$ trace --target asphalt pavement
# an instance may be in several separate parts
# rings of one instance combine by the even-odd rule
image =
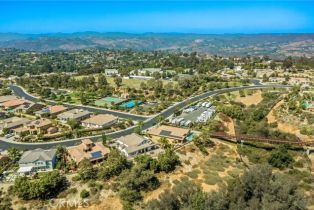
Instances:
[[[89,111],[92,112],[104,114],[111,114],[120,118],[130,119],[136,121],[143,121],[150,117],[145,116],[137,115],[123,112],[112,110],[101,108],[94,107],[83,105],[75,105],[66,103],[62,103],[67,107],[72,108],[84,109]],[[22,88],[16,85],[11,85],[9,86],[16,96],[23,98],[30,101],[37,102],[39,101],[39,98],[36,97],[31,95],[28,93]],[[59,103],[51,100],[50,100],[46,100],[50,103],[52,104],[56,104]]]
[[[142,129],[145,130],[156,125],[158,117],[162,115],[165,119],[170,116],[178,109],[182,109],[190,104],[217,94],[224,94],[222,93],[237,91],[243,89],[256,89],[273,87],[278,88],[288,88],[292,86],[278,85],[254,85],[252,86],[245,86],[229,88],[220,89],[206,92],[196,96],[191,97],[173,105],[164,110],[160,113],[148,119],[147,118],[143,121],[143,125]],[[7,149],[13,147],[24,150],[27,150],[39,148],[47,149],[56,147],[58,145],[69,146],[73,146],[79,144],[81,139],[89,138],[94,141],[98,141],[101,137],[101,135],[91,136],[71,139],[59,141],[46,142],[38,143],[34,143],[18,142],[8,141],[0,137],[0,149],[6,150]],[[106,134],[107,137],[111,139],[119,138],[119,137],[130,134],[134,131],[135,125],[126,129],[119,131],[111,133]],[[25,96],[24,98],[30,100],[32,96],[27,94],[20,88],[14,88],[18,86],[13,86],[13,88],[20,97]]]

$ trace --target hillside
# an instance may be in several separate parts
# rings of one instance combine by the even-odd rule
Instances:
[[[97,47],[115,49],[154,50],[180,51],[187,52],[197,51],[197,52],[227,56],[266,55],[273,57],[298,56],[311,56],[314,52],[314,34],[265,34],[247,35],[239,34],[217,35],[187,34],[179,34],[175,33],[161,34],[147,33],[143,34],[109,33],[83,32],[85,33],[61,34],[63,33],[53,34],[32,35],[30,34],[0,33],[0,48],[14,48],[26,50],[42,51],[57,50],[73,50]]]

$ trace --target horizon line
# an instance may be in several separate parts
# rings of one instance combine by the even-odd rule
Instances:
[[[0,34],[8,34],[29,35],[48,35],[61,34],[65,35],[82,34],[86,33],[86,34],[90,33],[99,34],[124,34],[137,35],[158,34],[167,34],[172,35],[170,34],[177,35],[283,35],[294,34],[298,35],[307,34],[314,34],[314,30],[313,32],[260,32],[254,33],[248,32],[250,33],[244,32],[232,33],[210,33],[190,32],[174,32],[176,31],[170,32],[148,32],[150,31],[144,32],[133,32],[113,31],[102,32],[98,31],[90,31],[86,30],[88,31],[65,32],[45,32],[33,33],[13,32],[1,32],[0,30]]]

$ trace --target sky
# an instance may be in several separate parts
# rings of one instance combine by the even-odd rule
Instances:
[[[153,0],[143,1],[145,0],[135,1],[130,0],[122,1],[76,1],[72,0],[68,1],[11,1],[4,1],[0,0],[0,32],[11,32],[36,34],[45,33],[67,33],[91,31],[100,32],[116,32],[139,33],[152,32],[159,33],[168,32],[191,33],[213,34],[234,33],[309,33],[314,32],[314,1],[308,0],[309,1],[287,0],[289,1],[271,0],[257,1],[253,0],[239,1],[235,0],[223,1],[212,1],[208,0],[198,1],[184,0],[164,1]]]

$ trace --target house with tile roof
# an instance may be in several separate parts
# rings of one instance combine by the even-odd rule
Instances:
[[[109,148],[105,147],[101,142],[95,142],[95,143],[89,139],[84,139],[81,144],[76,146],[70,147],[68,149],[68,154],[70,159],[74,161],[78,164],[83,160],[86,159],[93,163],[100,162],[106,159],[107,158],[110,151]]]
[[[4,109],[8,110],[13,109],[21,105],[30,104],[31,102],[21,99],[12,99],[14,100],[10,100],[3,103],[1,105]]]
[[[48,119],[43,118],[41,119],[35,120],[28,123],[21,127],[20,127],[13,129],[13,130],[15,134],[20,136],[24,134],[45,134],[47,133],[49,128],[54,126],[53,125],[52,122]]]
[[[52,106],[46,107],[42,109],[39,111],[35,112],[35,115],[38,116],[42,116],[46,114],[49,114],[51,116],[55,116],[67,110],[68,108],[62,105],[56,105]]]

